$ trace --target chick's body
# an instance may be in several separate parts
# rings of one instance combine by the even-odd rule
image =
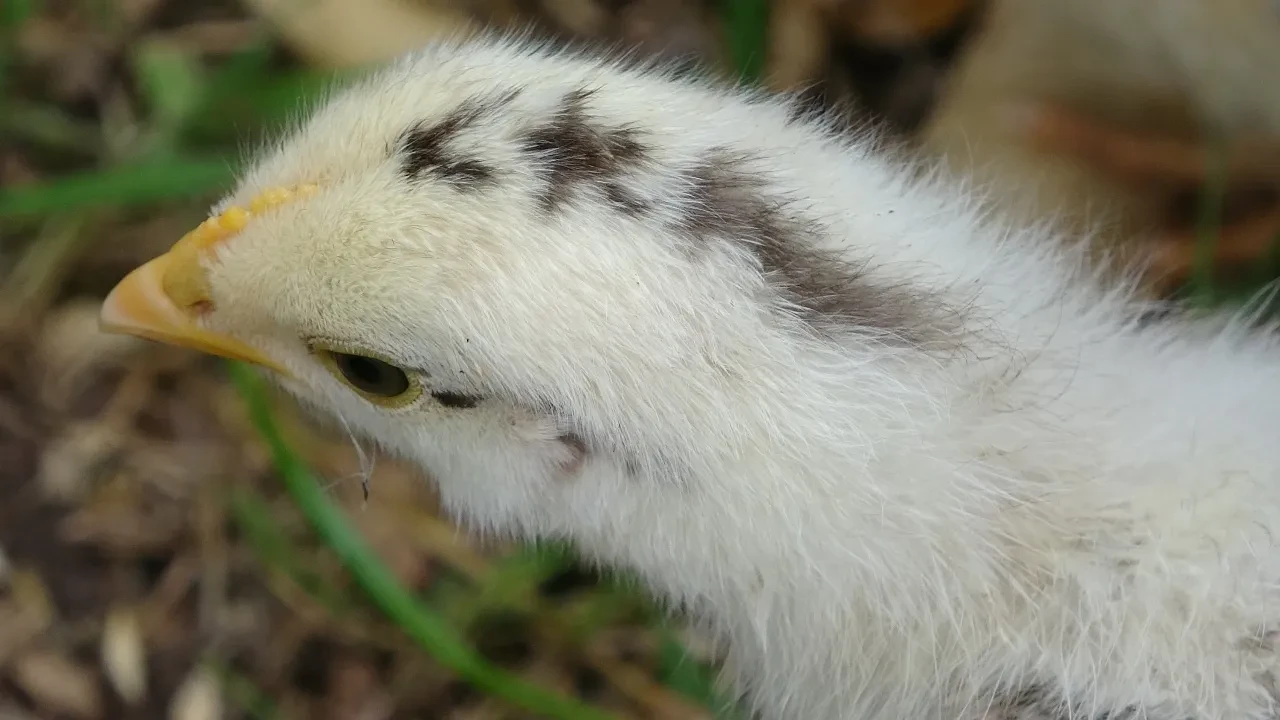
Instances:
[[[201,321],[207,331],[236,337],[284,369],[281,381],[304,401],[424,467],[457,517],[483,531],[571,539],[591,558],[639,572],[657,594],[700,618],[724,641],[746,697],[766,718],[815,720],[1022,719],[1262,720],[1275,717],[1280,584],[1280,476],[1274,430],[1280,423],[1275,339],[1176,317],[1141,328],[1127,286],[1109,286],[1086,266],[1082,248],[1054,244],[1049,230],[1008,225],[983,210],[973,188],[913,165],[870,139],[846,140],[779,99],[509,39],[489,38],[432,45],[334,97],[247,174],[225,205],[245,205],[269,187],[315,183],[313,195],[260,213],[204,259],[211,300]],[[384,359],[423,386],[421,398],[391,408],[353,391],[315,358],[309,343]]]

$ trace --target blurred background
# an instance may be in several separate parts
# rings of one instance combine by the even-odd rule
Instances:
[[[495,27],[627,47],[805,98],[981,184],[988,201],[1022,217],[1088,233],[1099,253],[1151,258],[1150,296],[1200,304],[1244,302],[1280,274],[1272,248],[1280,237],[1280,2],[1273,0],[465,0],[0,0],[0,720],[143,718],[351,718],[740,718],[714,683],[715,649],[666,620],[624,576],[598,576],[560,548],[480,543],[439,517],[430,485],[386,458],[373,458],[212,358],[97,332],[97,303],[128,270],[162,251],[199,221],[246,157],[337,82],[438,36]]]

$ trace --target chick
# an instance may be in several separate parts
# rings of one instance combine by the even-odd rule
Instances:
[[[870,136],[849,137],[780,96],[724,86],[647,64],[499,36],[436,42],[341,92],[253,166],[205,224],[123,280],[103,303],[103,327],[256,363],[302,401],[426,470],[448,510],[473,529],[527,538],[569,538],[592,560],[637,572],[658,597],[707,625],[723,641],[742,696],[762,717],[784,720],[1276,719],[1280,534],[1280,369],[1275,338],[1227,317],[1204,321],[1173,312],[1152,321],[1128,280],[1117,283],[1088,262],[1082,244],[991,213],[973,185],[922,165]]]

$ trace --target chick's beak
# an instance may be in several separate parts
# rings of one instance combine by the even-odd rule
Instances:
[[[287,375],[285,370],[258,350],[229,336],[203,329],[165,293],[162,284],[165,269],[172,259],[172,254],[165,254],[152,260],[131,272],[112,290],[104,302],[100,314],[100,327],[105,332],[131,335],[265,367]]]

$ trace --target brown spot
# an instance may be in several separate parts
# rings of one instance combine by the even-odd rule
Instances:
[[[1156,306],[1144,309],[1137,316],[1135,322],[1137,329],[1145,329],[1165,322],[1175,318],[1178,314],[1178,308],[1171,304],[1158,304]]]
[[[453,145],[459,134],[489,114],[499,109],[515,98],[519,91],[514,90],[493,98],[474,98],[467,100],[443,118],[433,123],[423,122],[405,132],[398,141],[399,152],[402,156],[401,172],[408,180],[417,180],[430,174],[461,189],[472,188],[492,182],[496,170],[476,159],[459,154]]]
[[[1165,717],[1151,711],[1132,706],[1081,715],[1080,702],[1069,702],[1059,693],[1051,690],[1044,684],[1038,683],[1004,690],[994,695],[984,720],[1137,720],[1141,718],[1149,720],[1193,720],[1188,718],[1170,716]]]
[[[635,214],[646,208],[647,204],[618,182],[625,168],[644,159],[647,150],[638,141],[633,128],[603,128],[593,125],[586,111],[586,100],[591,96],[591,91],[579,90],[568,94],[560,107],[549,121],[531,130],[521,141],[522,149],[536,156],[546,184],[539,200],[547,211],[554,210],[567,201],[576,187],[582,185],[595,186],[610,205],[630,214]]]
[[[571,451],[571,458],[564,464],[563,469],[566,474],[574,476],[581,468],[589,454],[589,450],[586,441],[578,434],[570,432],[561,435],[557,440]]]
[[[602,188],[606,199],[610,204],[625,213],[634,216],[640,215],[650,208],[650,203],[630,193],[615,182],[610,181],[602,184]]]
[[[624,458],[624,467],[628,476],[632,478],[636,478],[640,477],[641,471],[641,467],[638,461],[635,457],[629,455]]]
[[[445,391],[431,393],[432,398],[445,407],[456,409],[467,409],[475,407],[480,401],[480,398],[460,393]]]
[[[906,283],[889,283],[870,276],[866,264],[854,264],[837,253],[821,250],[814,241],[827,229],[793,211],[785,198],[769,195],[759,171],[744,167],[745,159],[722,150],[714,152],[689,172],[685,203],[686,210],[677,230],[698,241],[703,248],[714,242],[736,243],[748,247],[767,283],[775,290],[786,311],[820,332],[841,329],[869,331],[889,340],[920,346],[956,335],[960,328],[958,314],[942,299]]]
[[[579,454],[586,454],[588,450],[585,440],[577,434],[571,432],[563,434],[558,438],[560,442],[568,446]]]

